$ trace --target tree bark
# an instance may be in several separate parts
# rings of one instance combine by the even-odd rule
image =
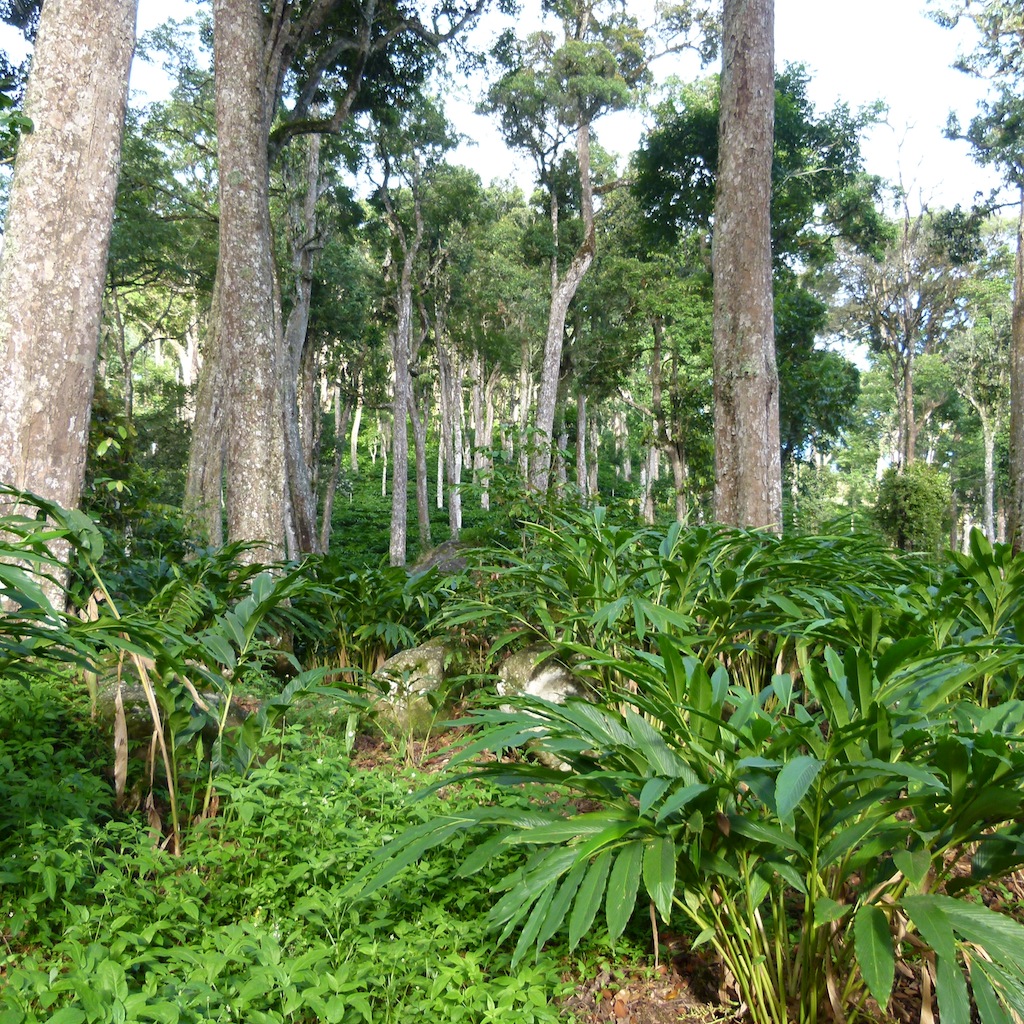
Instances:
[[[11,189],[0,270],[0,482],[35,493],[69,508],[79,505],[84,480],[106,267],[118,175],[129,71],[134,45],[136,0],[48,0],[43,6],[24,110],[35,126],[20,142]]]
[[[587,453],[587,402],[586,395],[581,392],[577,394],[576,457],[576,480],[580,498],[584,501],[588,496]]]
[[[1010,504],[1008,511],[1008,536],[1015,554],[1024,549],[1024,187],[1020,188],[1020,207],[1018,220],[1012,322],[1010,385],[1011,394],[1010,411]]]
[[[282,400],[279,385],[285,365],[269,211],[269,176],[268,169],[269,121],[263,75],[263,9],[258,0],[214,0],[214,49],[220,209],[219,228],[218,323],[225,393],[229,403],[227,421],[229,443],[225,445],[226,507],[229,540],[254,543],[246,558],[272,561],[285,555],[286,469]]]
[[[778,378],[775,360],[770,221],[774,115],[774,79],[773,0],[726,0],[724,8],[720,147],[713,240],[714,312],[715,517],[724,524],[781,531],[781,460],[778,408]]]
[[[356,401],[356,407],[353,415],[349,446],[350,450],[350,471],[354,477],[359,475],[358,448],[358,443],[363,411],[363,404],[361,392]]]
[[[552,265],[552,287],[546,336],[535,418],[535,434],[529,472],[529,486],[536,491],[546,491],[549,485],[552,461],[552,442],[566,320],[569,307],[584,277],[592,265],[596,251],[596,235],[590,160],[590,124],[583,120],[577,128],[577,153],[581,191],[581,213],[584,230],[584,238],[564,275],[559,276],[556,255]],[[558,245],[558,218],[557,201],[552,198],[552,226],[556,254]]]
[[[417,405],[415,390],[411,388],[410,396],[409,414],[413,430],[415,474],[415,487],[417,514],[418,538],[421,553],[429,550],[432,546],[428,484],[428,469],[426,449],[427,422],[429,409],[426,401],[422,412]]]
[[[316,521],[316,500],[313,478],[312,456],[315,429],[307,395],[302,395],[302,389],[311,387],[315,378],[315,358],[308,332],[312,293],[314,257],[318,247],[316,208],[320,178],[320,136],[311,134],[307,139],[303,200],[293,214],[292,262],[295,279],[293,301],[284,333],[285,366],[281,381],[285,442],[288,502],[286,536],[291,538],[287,553],[290,559],[319,549]]]

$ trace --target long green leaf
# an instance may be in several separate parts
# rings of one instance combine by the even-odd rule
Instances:
[[[538,932],[536,940],[538,949],[542,948],[563,923],[570,906],[586,874],[589,862],[583,861],[577,861],[563,880],[553,898],[547,912],[544,925]]]
[[[776,780],[776,798],[777,812],[782,822],[793,824],[795,810],[808,791],[821,770],[824,762],[808,755],[799,755],[788,762],[779,773]]]
[[[1008,1010],[1001,1004],[990,980],[976,957],[971,960],[971,985],[975,1003],[982,1024],[1012,1024],[1012,1017]]]
[[[955,937],[951,923],[944,912],[942,898],[929,895],[905,897],[902,904],[924,939],[936,953],[936,991],[942,1024],[970,1024],[970,1006],[965,978],[957,960]]]
[[[641,871],[641,864],[644,843],[639,840],[634,840],[621,849],[617,855],[609,877],[606,898],[606,916],[610,936],[613,942],[622,934],[635,906]]]
[[[856,957],[865,983],[869,992],[883,1010],[887,1007],[891,995],[895,971],[895,957],[889,921],[885,914],[879,907],[867,905],[859,907],[854,918],[854,937]]]
[[[609,872],[611,867],[612,853],[611,849],[605,849],[595,858],[579,888],[570,918],[569,927],[570,950],[575,949],[581,939],[589,930],[595,918],[602,901]]]
[[[677,858],[675,844],[670,835],[656,837],[645,845],[643,859],[643,879],[645,888],[665,922],[669,921],[675,887]]]

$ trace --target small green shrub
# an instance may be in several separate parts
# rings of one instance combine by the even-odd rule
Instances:
[[[892,468],[888,469],[880,482],[875,512],[879,525],[894,545],[901,550],[933,553],[948,542],[951,500],[949,477],[939,469],[922,462],[916,462],[902,469]]]

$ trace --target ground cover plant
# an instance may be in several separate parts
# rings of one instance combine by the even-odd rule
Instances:
[[[494,949],[483,931],[491,884],[500,876],[502,859],[469,884],[449,884],[462,843],[452,843],[449,863],[438,858],[371,904],[357,907],[345,891],[365,862],[395,832],[447,809],[500,798],[491,788],[452,790],[430,803],[408,804],[409,791],[422,783],[416,774],[364,769],[344,755],[342,738],[330,731],[288,730],[278,752],[243,779],[227,771],[217,781],[223,812],[192,827],[178,855],[166,851],[145,820],[116,813],[111,785],[96,772],[96,751],[82,743],[89,735],[88,709],[81,696],[69,701],[67,683],[26,690],[7,682],[0,690],[0,825],[0,891],[4,910],[0,954],[0,1020],[5,1022],[212,1021],[273,1021],[400,1022],[415,1019],[557,1021],[556,1000],[564,988],[558,953],[513,973],[508,952]]]

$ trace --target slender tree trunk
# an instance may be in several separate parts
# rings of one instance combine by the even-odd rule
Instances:
[[[908,352],[903,369],[902,408],[902,418],[901,431],[902,435],[901,468],[908,467],[914,463],[916,457],[917,437],[917,425],[914,404],[915,400],[914,389],[914,361],[912,352]]]
[[[984,446],[984,485],[983,508],[983,524],[986,537],[990,541],[995,541],[995,514],[994,510],[995,500],[995,454],[996,426],[991,417],[982,413],[979,408],[982,425]]]
[[[184,507],[186,516],[213,547],[218,548],[224,544],[223,517],[223,480],[226,455],[227,385],[223,363],[223,352],[217,337],[220,322],[217,306],[220,290],[219,273],[214,286],[206,353],[198,380],[185,490]]]
[[[576,480],[581,500],[585,500],[588,495],[587,456],[587,398],[581,391],[577,396],[577,415],[576,474]]]
[[[531,447],[535,440],[529,437],[529,417],[532,398],[532,382],[530,353],[528,340],[524,337],[521,343],[519,379],[519,406],[517,419],[519,426],[519,443],[518,456],[523,485],[529,487],[529,461]]]
[[[135,29],[136,0],[48,0],[43,6],[24,110],[35,127],[20,140],[11,191],[0,268],[0,482],[37,493],[66,507],[78,506],[84,481],[104,285]]]
[[[391,565],[400,566],[406,563],[408,527],[408,468],[409,464],[407,415],[413,401],[412,385],[408,362],[408,336],[411,331],[411,289],[406,294],[403,287],[399,300],[398,321],[392,336],[392,354],[394,369],[393,422],[391,444],[392,476],[392,507],[389,555]]]
[[[289,527],[285,533],[293,538],[287,553],[290,558],[318,550],[315,489],[313,485],[312,454],[314,435],[313,415],[308,394],[303,394],[303,384],[308,389],[315,381],[315,357],[308,334],[312,292],[314,255],[318,247],[316,209],[320,178],[320,136],[311,134],[306,140],[307,148],[302,199],[292,217],[292,265],[294,276],[294,291],[291,309],[284,332],[285,366],[281,379],[282,405],[284,423]]]
[[[1024,186],[1020,190],[1020,207],[1017,231],[1017,243],[1012,320],[1012,343],[1010,377],[1010,490],[1008,516],[1008,536],[1014,553],[1024,550]]]
[[[577,129],[577,153],[581,191],[581,212],[584,230],[584,239],[563,276],[559,276],[556,261],[552,268],[552,290],[535,419],[534,451],[530,461],[529,486],[536,491],[546,491],[549,485],[552,456],[552,444],[566,320],[568,310],[582,280],[592,265],[596,251],[596,236],[590,161],[590,124],[582,121]],[[552,225],[556,251],[558,239],[558,223],[557,202],[552,199]]]
[[[656,506],[654,496],[654,486],[660,474],[659,461],[659,449],[657,443],[653,438],[647,447],[644,461],[641,467],[641,515],[644,522],[649,525],[653,525],[656,517]]]
[[[363,403],[361,390],[356,400],[356,407],[353,415],[349,446],[350,450],[350,471],[353,476],[359,476],[358,442],[363,413]]]
[[[335,412],[336,436],[335,453],[330,477],[325,490],[319,536],[319,552],[328,553],[331,535],[333,508],[338,485],[340,481],[342,466],[343,439],[352,413],[352,404],[348,400],[342,405],[340,395],[340,389],[336,389],[335,398]]]
[[[714,384],[716,469],[715,506],[717,520],[730,525],[781,530],[781,459],[778,410],[778,378],[775,360],[770,221],[774,110],[774,0],[725,0],[724,10],[719,159],[713,241],[714,307]]]
[[[599,468],[599,458],[600,436],[599,421],[597,416],[591,414],[588,424],[587,494],[592,500],[596,500],[599,496],[598,476]]]
[[[432,546],[428,484],[428,476],[426,446],[426,436],[428,412],[426,405],[422,411],[417,407],[415,391],[410,389],[411,401],[408,408],[413,430],[415,469],[415,485],[419,544],[421,552],[429,550]]]
[[[688,512],[688,496],[687,492],[688,474],[688,468],[681,445],[674,442],[669,442],[666,447],[672,469],[675,498],[675,517],[677,522],[685,522]]]

